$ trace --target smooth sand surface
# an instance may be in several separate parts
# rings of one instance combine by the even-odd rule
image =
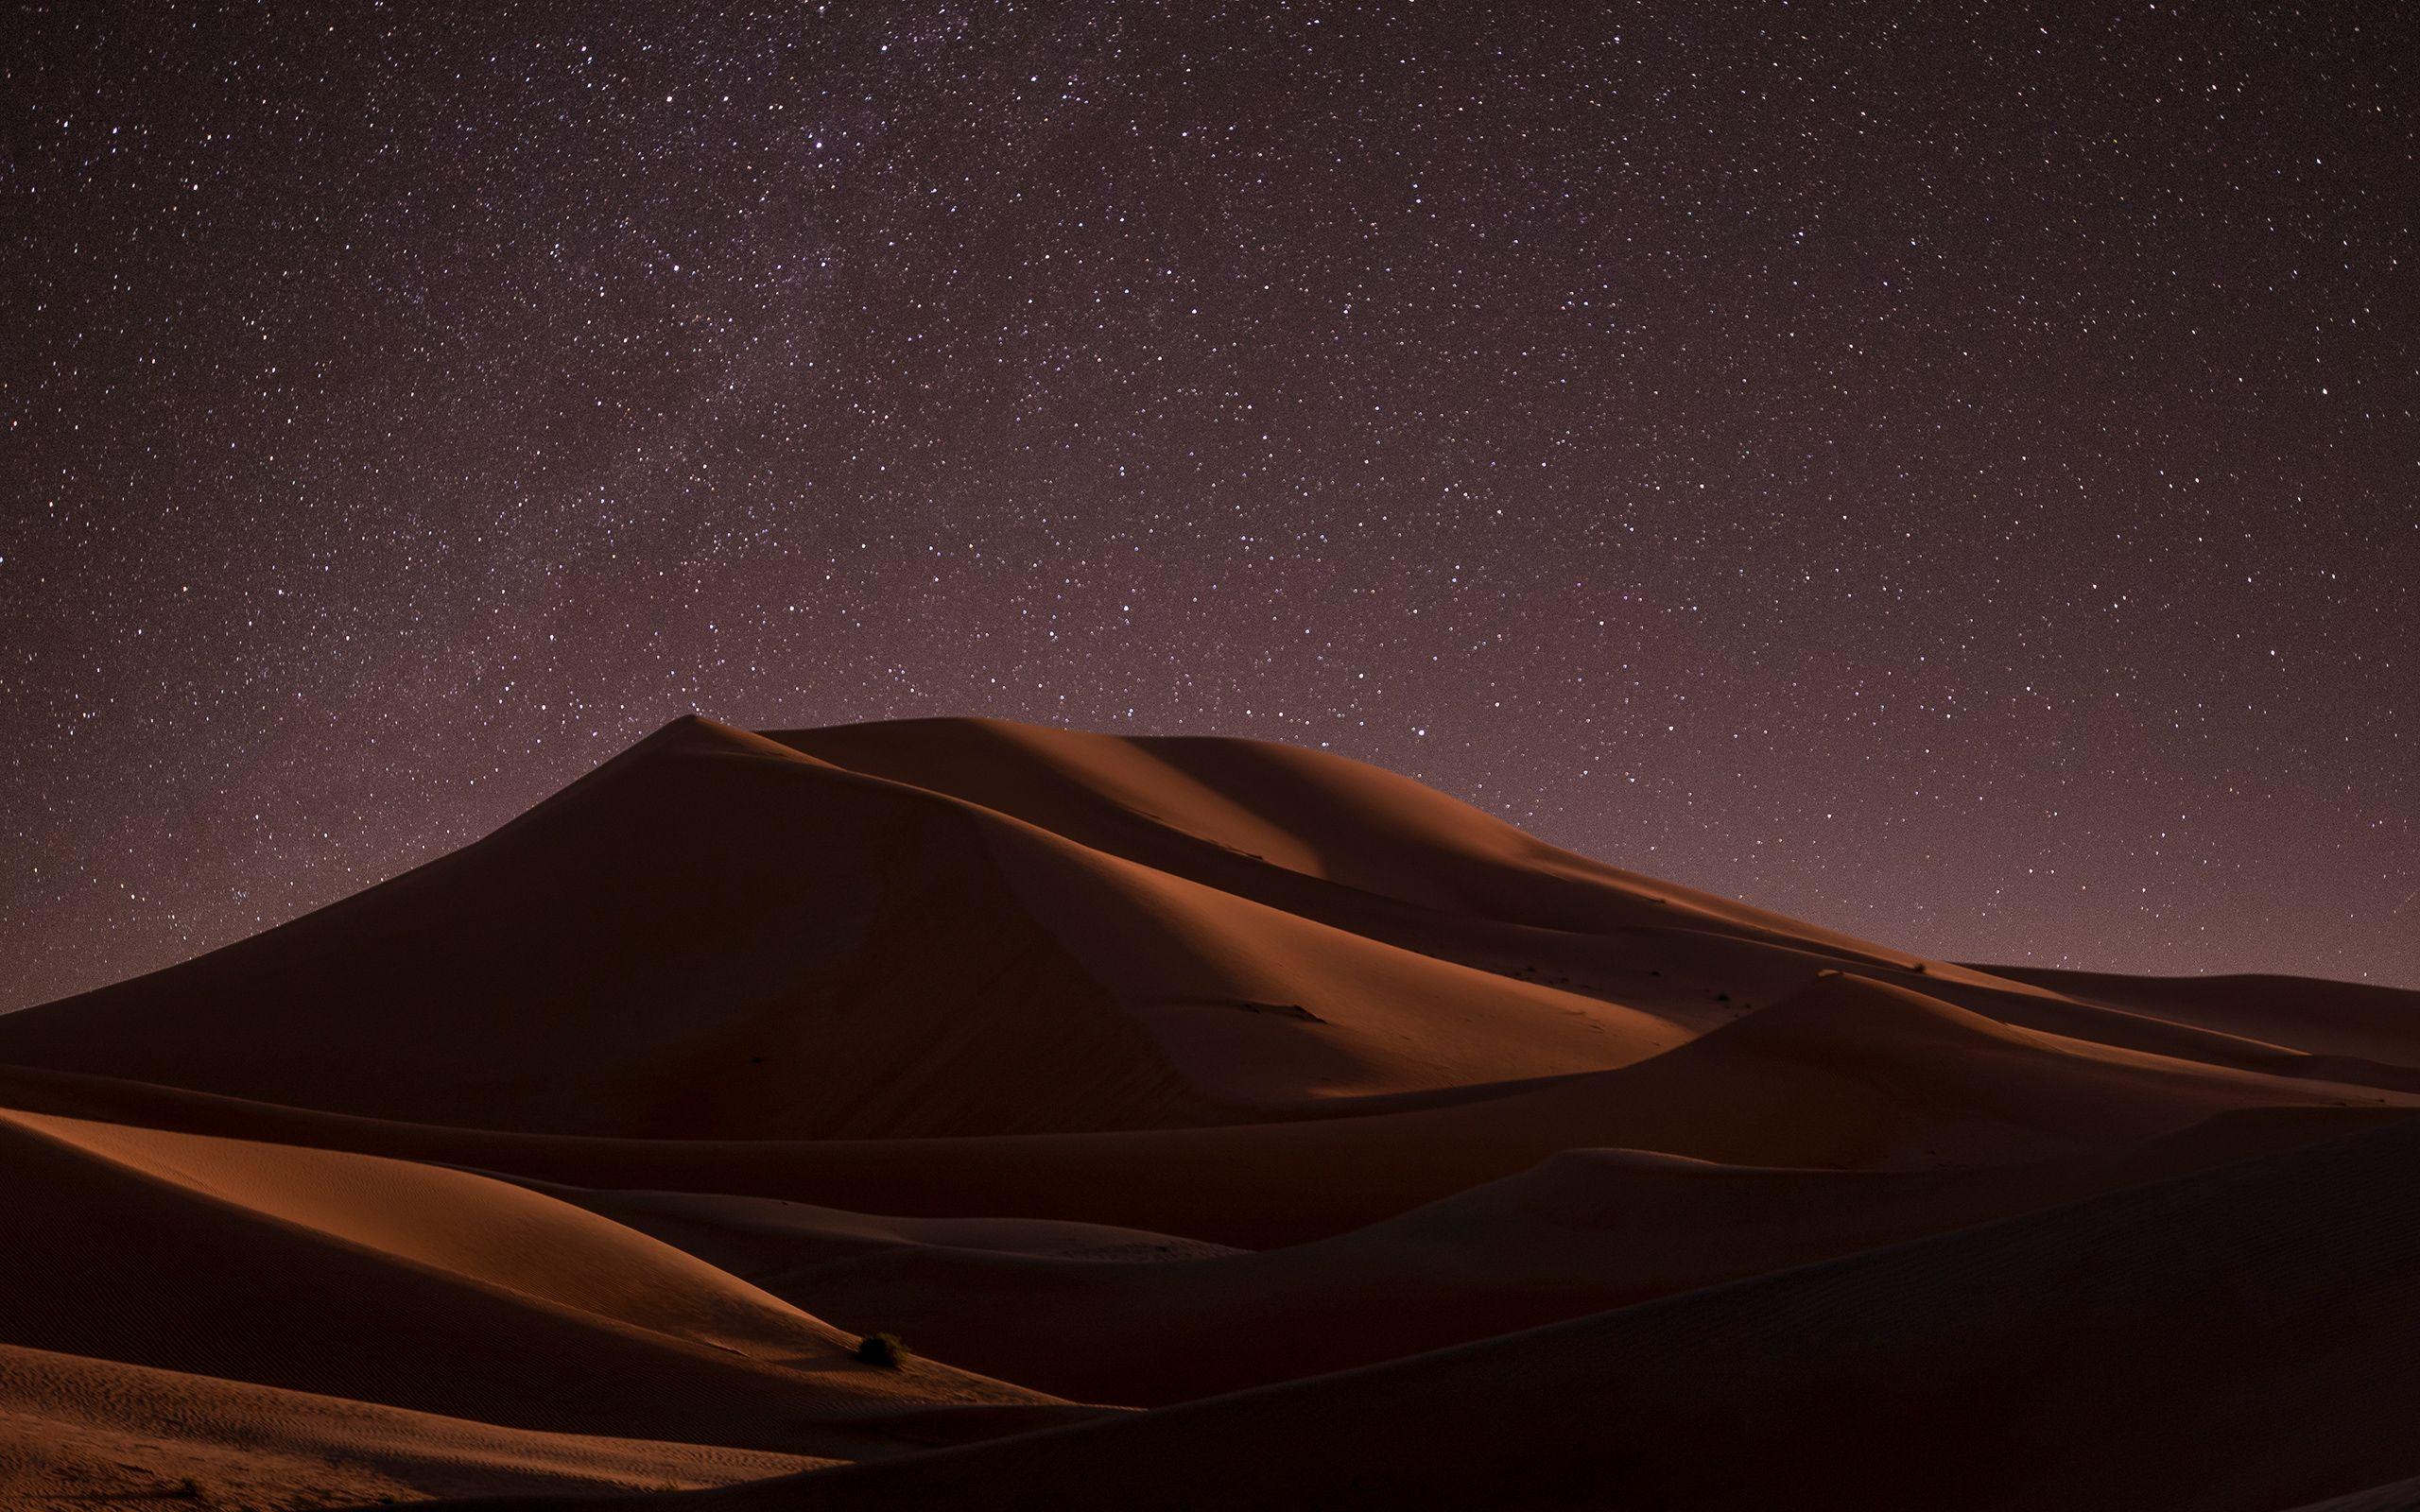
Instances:
[[[1074,1398],[1154,1406],[1366,1365],[2006,1216],[2396,1120],[2402,1113],[2354,1109],[2279,1109],[2220,1117],[2172,1137],[2104,1154],[1970,1171],[1857,1172],[1734,1166],[1637,1151],[1571,1150],[1527,1171],[1333,1238],[1266,1251],[1210,1252],[1168,1236],[1134,1236],[1108,1246],[1058,1248],[1051,1225],[1026,1238],[1005,1222],[970,1236],[907,1237],[896,1221],[876,1240],[859,1216],[754,1199],[575,1192],[563,1195],[698,1254],[778,1294],[809,1300],[841,1325],[896,1329],[962,1365]]]
[[[2420,1323],[2420,1128],[2407,1124],[1992,1224],[1394,1362],[1065,1430],[698,1495],[698,1507],[842,1509],[933,1505],[976,1512],[1046,1504],[1068,1509],[1282,1507],[2067,1508],[2262,1512],[2378,1483],[2409,1467],[2420,1356],[2407,1342]]]
[[[766,734],[680,720],[480,843],[254,939],[99,992],[0,1017],[0,1506],[306,1506],[462,1497],[698,1495],[731,1506],[2288,1506],[2394,1493],[2411,1418],[2420,994],[2282,978],[2139,979],[1937,962],[1564,852],[1407,780],[1314,751],[1217,738],[1129,738],[942,719]],[[873,1332],[907,1338],[903,1362],[856,1357]]]
[[[730,1484],[810,1469],[832,1462],[719,1446],[539,1432],[111,1361],[0,1346],[0,1502],[24,1507],[147,1509],[192,1503],[233,1507],[344,1504],[520,1492],[644,1491]]]

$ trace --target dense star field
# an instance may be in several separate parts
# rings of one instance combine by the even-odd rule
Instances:
[[[2420,427],[2414,427],[2415,26],[2394,7],[2082,7],[886,5],[753,8],[95,5],[18,8],[6,49],[5,480],[0,499],[0,1007],[60,996],[225,943],[465,842],[684,711],[765,729],[951,712],[1130,732],[1211,731],[1323,747],[1413,775],[1575,850],[1940,956],[2150,971],[2273,970],[2420,985]]]

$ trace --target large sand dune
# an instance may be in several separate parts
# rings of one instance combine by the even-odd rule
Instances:
[[[2411,1474],[2411,1210],[2420,1176],[2420,994],[2274,978],[2147,980],[1936,962],[1565,853],[1407,780],[1322,754],[1237,740],[1115,738],[973,720],[757,733],[683,719],[481,842],[345,902],[191,963],[0,1021],[0,1505],[292,1505],[718,1486],[738,1506],[2287,1506],[2372,1494]],[[909,1339],[904,1366],[856,1358],[873,1332]]]

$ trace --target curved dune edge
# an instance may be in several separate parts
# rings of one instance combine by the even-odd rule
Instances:
[[[666,1437],[833,1459],[884,1453],[930,1440],[929,1426],[896,1439],[885,1422],[955,1408],[1063,1421],[1056,1399],[922,1360],[904,1370],[873,1369],[849,1358],[856,1338],[678,1249],[552,1197],[474,1173],[384,1158],[0,1112],[0,1202],[23,1220],[0,1253],[0,1337],[12,1344],[532,1430],[620,1437]]]
[[[2406,1394],[2403,1211],[2420,1099],[2420,994],[2264,977],[2168,982],[1934,962],[1561,852],[1437,793],[1331,756],[1250,742],[1095,736],[970,720],[761,734],[682,719],[483,841],[353,899],[186,965],[0,1022],[0,1504],[304,1506],[436,1497],[647,1493],[752,1504],[1443,1506],[1657,1504],[2282,1506],[2393,1491],[2382,1416]],[[903,1361],[857,1359],[860,1338],[888,1331],[914,1347]],[[2146,1401],[2204,1420],[2147,1427]]]
[[[1978,1171],[1862,1172],[1740,1167],[1634,1150],[1568,1150],[1533,1168],[1335,1237],[1268,1251],[1211,1252],[1179,1238],[1100,1230],[1107,1242],[1071,1243],[1057,1226],[993,1222],[964,1232],[759,1200],[560,1190],[562,1196],[696,1253],[776,1293],[810,1301],[842,1326],[895,1328],[958,1363],[1077,1400],[1159,1406],[1369,1365],[1978,1224],[2378,1126],[2411,1115],[2402,1110],[2282,1108],[2223,1115],[2177,1134],[2117,1151]]]

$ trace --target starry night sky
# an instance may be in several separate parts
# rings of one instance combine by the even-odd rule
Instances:
[[[123,5],[21,7],[7,43],[0,544],[0,1007],[77,990],[228,942],[475,837],[674,714],[769,728],[956,712],[1124,731],[1228,732],[1326,747],[1418,776],[1578,850],[1951,957],[2168,971],[2271,969],[2420,985],[2420,303],[2413,295],[2420,29],[2394,6],[1139,5]]]

